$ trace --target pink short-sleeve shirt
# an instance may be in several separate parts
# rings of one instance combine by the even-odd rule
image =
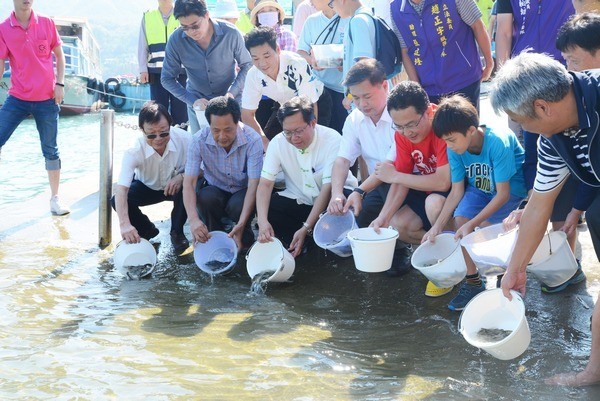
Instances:
[[[30,101],[42,101],[54,98],[55,75],[53,64],[53,49],[62,44],[55,25],[51,18],[37,15],[32,11],[28,29],[24,30],[17,20],[14,11],[5,21],[0,24],[0,60],[8,59],[11,67],[11,86],[9,94],[21,100]]]

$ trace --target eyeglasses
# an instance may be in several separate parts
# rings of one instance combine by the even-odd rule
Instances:
[[[334,0],[330,0],[327,5],[328,5],[329,8],[333,9],[333,6]]]
[[[414,130],[417,126],[418,127],[424,116],[424,112],[417,122],[412,122],[408,124],[404,125],[398,125],[394,123],[392,124],[394,129],[397,131],[401,132]]]
[[[200,24],[202,20],[198,20],[197,22],[193,24],[188,26],[180,25],[181,29],[185,32],[190,31],[194,31],[200,29]]]
[[[311,124],[306,124],[306,126],[305,127],[296,129],[292,131],[289,131],[283,130],[283,134],[287,139],[291,139],[294,136],[301,136],[308,127]]]
[[[170,135],[170,132],[162,132],[164,133],[156,134],[144,134],[146,138],[151,140],[155,139],[159,136],[161,137],[159,138],[164,138]]]

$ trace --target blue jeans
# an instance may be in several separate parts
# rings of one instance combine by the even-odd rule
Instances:
[[[0,110],[0,149],[6,143],[23,120],[32,115],[35,120],[40,139],[42,151],[45,161],[46,170],[60,170],[61,165],[57,143],[58,117],[60,108],[53,99],[42,101],[25,101],[9,95]]]

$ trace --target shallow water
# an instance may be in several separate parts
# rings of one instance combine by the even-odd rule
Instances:
[[[270,283],[264,295],[250,293],[244,258],[239,257],[233,274],[211,278],[196,267],[191,253],[176,258],[169,247],[168,222],[157,221],[161,232],[157,266],[150,279],[129,281],[112,267],[112,249],[98,250],[93,227],[82,227],[86,211],[79,204],[67,218],[48,218],[46,210],[29,210],[31,219],[7,228],[0,218],[0,400],[40,399],[217,400],[414,400],[595,400],[600,399],[600,388],[578,389],[549,388],[541,383],[543,378],[554,373],[584,367],[590,350],[589,315],[600,286],[597,263],[584,265],[588,273],[588,284],[555,296],[541,295],[538,282],[530,278],[526,307],[532,339],[529,349],[514,361],[500,361],[469,345],[457,330],[459,315],[445,308],[452,295],[434,299],[423,296],[426,280],[415,270],[401,278],[358,272],[351,259],[316,250],[296,260],[295,274],[290,283]],[[28,121],[4,148],[0,165],[0,215],[9,215],[28,204],[23,202],[46,191],[46,180],[37,140]],[[62,119],[60,143],[67,186],[97,169],[98,115]],[[132,130],[117,128],[115,144],[116,164],[120,164],[120,153],[136,135]]]

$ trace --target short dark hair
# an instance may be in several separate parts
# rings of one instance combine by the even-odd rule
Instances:
[[[163,115],[171,126],[172,124],[172,120],[171,116],[165,106],[154,101],[147,101],[142,107],[139,113],[138,120],[138,124],[139,128],[143,130],[143,126],[145,123],[152,124],[158,123]]]
[[[594,13],[583,13],[574,15],[562,25],[558,33],[556,41],[556,47],[562,52],[572,50],[577,46],[588,52],[593,56],[600,48],[600,14]]]
[[[391,110],[403,110],[413,106],[418,114],[424,114],[427,110],[430,104],[428,96],[419,83],[412,81],[402,81],[392,90],[388,97],[387,104],[388,111]]]
[[[351,67],[347,74],[343,84],[344,86],[348,87],[359,84],[368,79],[372,86],[373,85],[380,84],[386,81],[386,76],[385,69],[382,63],[372,58],[368,58],[366,59],[361,59]]]
[[[280,108],[277,113],[277,117],[280,124],[283,124],[284,119],[288,117],[297,113],[301,113],[303,119],[307,124],[310,123],[316,119],[314,111],[313,103],[307,96],[303,95],[294,97],[283,104]]]
[[[272,27],[268,26],[260,26],[253,29],[253,30],[246,34],[245,39],[245,46],[248,51],[254,47],[260,46],[266,43],[274,50],[278,49],[277,48],[277,33]]]
[[[239,105],[236,100],[228,96],[220,96],[210,100],[207,105],[205,111],[205,117],[210,125],[211,120],[211,116],[222,116],[231,115],[235,124],[239,122],[241,118],[241,110]]]
[[[173,15],[175,19],[179,19],[181,17],[185,17],[189,16],[193,14],[202,17],[206,16],[208,9],[205,0],[176,0],[174,6]]]
[[[459,132],[465,136],[470,127],[479,127],[479,117],[476,109],[471,102],[461,95],[457,94],[441,100],[434,116],[432,125],[434,132],[437,137],[442,138],[452,133]]]

